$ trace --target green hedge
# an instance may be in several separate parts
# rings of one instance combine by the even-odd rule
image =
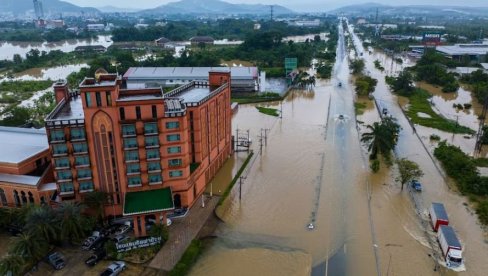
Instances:
[[[170,272],[169,275],[172,276],[180,276],[187,275],[187,274],[202,252],[203,250],[203,246],[201,241],[196,239],[194,239],[184,253],[180,260]]]
[[[233,187],[243,172],[247,165],[250,161],[254,153],[252,150],[239,170],[232,180],[230,184],[224,192],[217,205],[217,206],[221,205],[224,201],[229,195]]]

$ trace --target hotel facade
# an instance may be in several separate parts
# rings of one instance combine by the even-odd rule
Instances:
[[[204,191],[207,185],[232,152],[230,93],[230,71],[210,71],[208,82],[191,82],[165,94],[160,88],[127,89],[122,78],[114,74],[100,73],[94,78],[86,78],[80,85],[78,91],[70,91],[65,82],[59,82],[54,85],[57,106],[46,119],[46,130],[49,146],[49,153],[47,157],[51,164],[56,189],[51,196],[51,202],[74,201],[82,202],[86,194],[97,190],[108,194],[104,212],[107,217],[129,217],[132,221],[136,236],[146,236],[146,221],[150,218],[166,222],[166,214],[178,209],[191,207]]]

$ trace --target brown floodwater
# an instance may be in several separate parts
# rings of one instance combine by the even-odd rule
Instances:
[[[456,231],[463,245],[466,271],[458,274],[473,275],[485,275],[488,270],[488,239],[473,210],[469,208],[468,199],[460,195],[451,188],[453,184],[438,171],[429,155],[401,112],[397,97],[391,94],[386,85],[384,78],[385,74],[374,68],[374,60],[379,59],[385,68],[391,63],[391,58],[379,52],[375,52],[371,55],[365,54],[366,65],[372,76],[378,80],[378,85],[374,94],[379,104],[388,109],[402,127],[396,150],[397,155],[414,161],[419,164],[425,174],[421,179],[424,189],[422,193],[410,195],[407,191],[401,192],[398,185],[391,182],[393,177],[385,177],[383,185],[380,180],[375,181],[378,189],[384,194],[382,199],[377,200],[377,204],[384,208],[373,208],[382,215],[375,216],[379,239],[385,244],[390,244],[387,251],[380,252],[384,274],[387,270],[385,262],[389,264],[391,273],[399,275],[433,275],[434,262],[427,255],[438,250],[438,244],[428,244],[428,236],[433,237],[430,228],[426,235],[424,231],[427,218],[427,209],[431,202],[442,202],[445,206],[450,218],[450,223]],[[436,143],[431,143],[428,137],[434,133],[454,144],[459,146],[469,153],[474,147],[474,139],[468,139],[461,135],[454,135],[416,125],[416,130],[430,152],[434,149]],[[461,88],[452,98],[446,98],[446,95],[435,93],[434,102],[441,113],[452,113],[452,102],[466,103],[471,101],[470,93]],[[475,126],[472,122],[478,108],[475,103],[473,109],[466,113],[460,111],[459,121],[469,126]],[[393,220],[381,212],[393,212],[398,214]],[[454,276],[455,272],[442,268],[441,274]],[[414,203],[418,204],[418,216],[415,212]],[[391,72],[398,72],[399,68],[393,68]],[[400,66],[410,66],[407,62]],[[404,233],[409,233],[409,239]],[[436,250],[431,250],[431,245]]]
[[[191,270],[190,275],[437,275],[455,275],[444,268],[435,268],[437,262],[431,257],[438,255],[438,245],[432,242],[432,233],[428,227],[426,211],[431,202],[443,202],[465,249],[467,275],[484,275],[488,268],[488,246],[484,241],[484,233],[478,224],[476,216],[464,204],[467,200],[450,189],[402,114],[396,97],[390,93],[384,81],[385,72],[376,71],[373,62],[377,59],[385,62],[384,67],[391,63],[391,58],[379,52],[364,55],[369,73],[379,81],[375,94],[380,108],[387,108],[403,128],[396,151],[398,157],[406,157],[418,163],[426,174],[421,180],[424,185],[424,192],[417,194],[404,190],[396,183],[394,170],[384,165],[377,174],[369,172],[366,149],[359,144],[359,134],[365,131],[365,125],[379,120],[379,115],[371,102],[358,120],[364,123],[356,127],[353,103],[355,99],[345,51],[341,35],[332,79],[328,81],[319,80],[313,90],[292,90],[282,103],[272,103],[265,106],[282,109],[282,119],[259,113],[254,105],[242,105],[233,118],[233,130],[249,131],[255,155],[243,176],[241,201],[238,183],[217,213],[224,221],[216,230],[216,237]],[[235,155],[213,181],[212,190],[223,190],[248,153],[240,152]],[[260,155],[259,136],[262,129],[269,129],[266,143]],[[412,63],[391,65],[391,75]],[[307,229],[311,222],[314,230]]]

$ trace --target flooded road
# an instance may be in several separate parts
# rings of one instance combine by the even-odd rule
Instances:
[[[379,52],[375,52],[371,54],[365,53],[366,68],[370,75],[379,81],[374,95],[379,105],[388,109],[389,113],[396,118],[403,129],[400,134],[396,151],[396,156],[407,158],[419,164],[426,175],[421,179],[423,186],[423,192],[412,196],[407,192],[401,192],[398,186],[387,182],[392,178],[378,174],[375,187],[383,198],[375,202],[383,208],[374,208],[377,220],[378,242],[386,248],[387,244],[396,244],[402,246],[388,246],[388,250],[380,250],[383,272],[392,270],[399,275],[434,275],[433,262],[426,255],[433,253],[429,246],[438,247],[436,243],[430,245],[427,241],[431,232],[423,230],[428,227],[427,209],[432,202],[442,202],[445,206],[450,218],[450,223],[455,229],[464,248],[464,255],[466,267],[466,272],[458,273],[464,275],[485,275],[488,270],[488,246],[486,234],[482,229],[472,209],[467,206],[468,199],[461,196],[449,188],[453,184],[443,177],[443,172],[438,170],[430,156],[421,143],[419,137],[428,145],[425,139],[431,133],[438,133],[438,131],[415,125],[419,138],[410,126],[399,106],[397,97],[391,94],[385,82],[384,77],[388,72],[381,72],[374,67],[374,60],[379,59],[385,68],[392,63],[391,58]],[[391,218],[386,215],[384,208],[391,208],[397,215]],[[403,65],[396,64],[392,68],[388,74],[396,74]],[[443,275],[453,275],[457,273],[442,268],[439,272]],[[448,113],[447,108],[439,103],[440,111]],[[411,211],[417,203],[419,216]],[[463,103],[467,100],[466,96],[460,91]],[[468,127],[472,125],[468,116],[466,120]],[[387,269],[386,260],[392,260]],[[427,146],[431,151],[435,146]],[[392,219],[382,223],[381,220]],[[359,38],[355,37],[355,41],[359,42]],[[403,234],[409,233],[410,238]],[[360,49],[361,43],[357,43]],[[434,101],[440,100],[434,97]]]
[[[319,81],[313,91],[291,91],[283,103],[283,120],[258,113],[253,105],[241,106],[233,121],[233,129],[250,130],[256,156],[242,185],[242,201],[238,196],[238,187],[234,188],[223,209],[217,211],[225,222],[216,231],[217,238],[192,269],[191,275],[377,275],[368,211],[366,178],[368,174],[358,139],[353,108],[353,89],[349,83],[348,62],[344,46],[344,37],[340,35],[333,77],[331,81]],[[258,137],[261,128],[269,128],[267,144],[260,156]],[[280,109],[279,103],[270,106]],[[311,222],[314,230],[307,229]],[[343,83],[342,87],[338,87],[339,82]]]

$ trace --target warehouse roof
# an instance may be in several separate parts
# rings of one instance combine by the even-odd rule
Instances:
[[[213,70],[231,70],[231,79],[252,79],[258,77],[258,71],[257,67],[130,67],[124,75],[124,79],[129,80],[136,80],[171,79],[201,79],[203,80],[208,79],[209,72]]]
[[[49,146],[45,129],[30,129],[14,127],[0,127],[0,141],[2,141],[2,145],[0,148],[0,163],[12,163],[17,164],[35,155],[48,150]]]
[[[439,46],[436,48],[438,52],[453,56],[464,55],[486,55],[488,51],[488,44],[455,44],[457,45],[447,46]]]

